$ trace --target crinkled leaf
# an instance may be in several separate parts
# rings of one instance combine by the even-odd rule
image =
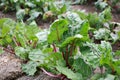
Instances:
[[[56,69],[61,73],[67,76],[67,78],[71,79],[72,80],[82,80],[82,75],[79,73],[75,73],[70,69],[66,68],[68,67],[56,66]]]
[[[26,21],[31,21],[38,17],[41,13],[42,14],[43,13],[33,10],[32,10],[30,14],[30,18]]]
[[[49,43],[58,42],[61,40],[61,36],[62,37],[64,32],[68,30],[68,26],[67,28],[68,23],[67,20],[63,19],[59,19],[57,20],[51,24],[50,29],[50,34],[48,36],[48,41]],[[53,39],[53,37],[54,37],[54,38]]]
[[[64,47],[68,45],[74,43],[72,42],[76,43],[78,39],[79,41],[82,37],[83,39],[83,36],[79,34],[77,34],[73,37],[69,37],[66,39],[65,40],[61,45],[61,47]]]
[[[93,76],[89,79],[92,80],[104,80],[99,78],[101,78],[101,74],[96,74],[92,75]]]
[[[113,58],[112,52],[112,48],[110,43],[105,41],[101,41],[101,44],[99,45],[99,49],[101,52],[100,63],[101,65],[106,64],[110,65]]]
[[[99,16],[102,21],[102,22],[106,22],[111,20],[112,19],[111,8],[109,8],[111,7],[107,8],[102,12],[99,14]]]
[[[109,5],[107,3],[102,1],[103,0],[97,0],[99,1],[95,2],[95,5],[98,9],[103,10]]]
[[[4,20],[5,20],[1,26],[2,32],[1,30],[2,37],[6,36],[7,34],[11,34],[14,33],[10,30],[14,29],[15,25],[16,27],[16,23],[11,19],[3,19]],[[2,20],[2,19],[1,19],[1,20]]]
[[[97,13],[92,13],[88,14],[87,18],[90,25],[90,27],[94,28],[93,27],[96,29],[98,29],[102,27],[102,21],[99,17]]]
[[[12,20],[8,18],[3,18],[1,19],[0,20],[0,28],[2,28],[5,21],[6,22],[8,20]]]
[[[19,9],[16,14],[17,19],[21,21],[24,19],[25,14],[25,10],[23,9]]]
[[[64,63],[64,62],[63,57],[62,57],[61,53],[53,53],[49,54],[45,59],[45,63],[48,65],[46,67],[50,66],[48,67],[51,68],[52,68],[56,66],[58,61],[62,61],[61,60],[63,61],[62,63]]]
[[[29,75],[34,75],[37,70],[37,66],[39,65],[38,62],[30,61],[26,64],[23,64],[22,67],[23,72],[24,72]]]
[[[95,45],[97,44],[86,42],[88,43],[84,44],[84,47],[80,47],[80,51],[83,59],[90,65],[92,65],[95,69],[98,65],[99,67],[99,62],[100,58],[99,60],[101,54],[99,48],[98,50],[98,45]]]
[[[115,80],[115,76],[110,74],[107,74],[106,78],[103,80]]]
[[[47,37],[49,32],[47,29],[44,29],[44,30],[37,33],[36,35],[40,43],[41,42],[47,41]]]
[[[33,25],[29,26],[26,26],[26,30],[25,34],[29,41],[30,40],[37,41],[38,39],[35,35],[41,30],[37,27],[39,26],[33,26],[35,25],[31,26]]]
[[[15,54],[22,59],[27,59],[28,57],[28,52],[30,51],[29,47],[28,49],[26,49],[22,47],[15,47]]]
[[[73,67],[75,71],[81,73],[84,79],[88,79],[86,78],[92,74],[92,70],[88,64],[82,59],[80,58],[78,58],[74,60],[74,62]]]
[[[74,12],[70,12],[70,11],[66,13],[66,18],[68,19],[69,23],[69,29],[70,29],[69,33],[73,36],[76,34],[79,34],[80,32],[80,30],[82,23],[85,21],[81,20],[80,16],[76,13]]]
[[[118,40],[119,38],[118,34],[111,33],[110,35],[114,42]]]
[[[109,30],[105,28],[101,28],[97,31],[94,31],[94,35],[95,39],[103,39],[108,40],[110,37],[110,30]]]
[[[120,75],[120,60],[113,60],[113,62],[111,62],[111,64],[116,72],[117,72],[118,75]]]
[[[29,59],[33,61],[37,61],[36,62],[38,61],[42,63],[44,63],[44,60],[46,56],[46,54],[42,54],[44,53],[39,49],[33,49],[29,54]]]

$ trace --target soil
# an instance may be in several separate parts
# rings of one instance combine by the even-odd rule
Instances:
[[[112,47],[114,52],[115,51],[120,50],[120,41],[117,41]]]
[[[0,80],[59,80],[61,79],[51,77],[42,72],[41,71],[37,73],[37,75],[33,77],[34,76],[27,76],[22,72],[21,65],[23,61],[18,58],[13,54],[12,54],[5,52],[4,53],[0,55]]]
[[[0,80],[14,80],[14,78],[19,77],[21,74],[22,76],[21,64],[21,60],[15,57],[15,55],[5,52],[4,53],[0,55]]]
[[[3,13],[1,10],[0,12],[0,19],[3,18],[10,18],[14,20],[16,20],[16,16],[15,12]]]

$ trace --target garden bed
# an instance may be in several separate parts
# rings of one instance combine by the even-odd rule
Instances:
[[[71,9],[72,10],[62,14],[62,11],[61,13],[58,17],[54,16],[54,18],[50,17],[49,21],[45,21],[40,18],[35,19],[37,24],[37,25],[33,24],[25,25],[27,24],[16,22],[16,14],[15,12],[3,13],[0,10],[0,16],[1,24],[0,28],[4,30],[1,35],[2,35],[2,39],[0,36],[2,47],[0,44],[0,49],[2,49],[6,52],[0,55],[0,80],[70,80],[85,80],[89,78],[90,76],[90,80],[97,80],[97,78],[106,79],[112,78],[112,80],[116,79],[114,78],[120,79],[118,75],[119,73],[120,75],[119,66],[118,68],[119,63],[116,61],[119,61],[120,57],[120,50],[120,40],[118,36],[120,36],[120,31],[119,33],[120,27],[120,14],[114,11],[112,11],[112,21],[111,19],[110,8],[108,8],[102,12],[98,11],[93,5],[94,4],[88,4],[84,5],[72,5]],[[76,10],[85,11],[84,13],[78,11]],[[2,18],[12,18],[10,19],[3,19],[2,21]],[[97,12],[97,14],[91,14],[95,12]],[[89,72],[87,72],[83,70],[87,70]],[[54,21],[53,19],[58,19]],[[28,75],[32,75],[33,76],[28,76]],[[98,61],[97,63],[94,61]],[[37,27],[38,24],[39,28]],[[41,28],[40,30],[38,29]]]

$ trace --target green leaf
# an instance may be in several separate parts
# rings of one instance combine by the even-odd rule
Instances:
[[[26,42],[27,42],[26,38],[23,33],[18,31],[15,36],[16,36],[16,41],[20,43],[22,47],[27,47]],[[18,34],[18,32],[19,32],[19,33]]]
[[[43,13],[33,10],[31,10],[30,15],[30,17],[27,21],[31,22],[33,20],[39,16],[39,15]]]
[[[114,42],[118,40],[119,38],[118,34],[112,33],[110,35]]]
[[[89,31],[90,26],[88,21],[84,21],[82,24],[82,26],[80,28],[80,33],[83,37],[83,41],[85,41],[89,39],[88,31]]]
[[[109,5],[107,3],[102,1],[103,0],[97,0],[99,1],[95,2],[95,5],[98,9],[103,10]]]
[[[67,76],[67,78],[71,79],[72,80],[82,80],[82,75],[79,73],[75,73],[70,69],[66,68],[68,67],[56,66],[56,69],[61,73]]]
[[[21,21],[24,19],[25,14],[25,10],[23,9],[19,9],[16,14],[17,19]]]
[[[82,11],[75,11],[80,17],[82,20],[87,19],[87,15],[84,10]]]
[[[99,62],[101,53],[100,54],[101,51],[99,49],[97,44],[87,42],[87,43],[83,45],[85,47],[80,47],[81,57],[82,55],[81,59],[82,58],[86,61],[88,61],[86,62],[94,68],[97,68],[95,67],[99,66]]]
[[[46,56],[46,54],[43,54],[41,50],[39,49],[35,49],[31,50],[31,52],[29,54],[29,59],[33,61],[40,62],[42,63],[40,64],[44,63],[44,60]]]
[[[1,19],[0,20],[0,28],[2,28],[5,21],[6,22],[8,20],[12,20],[8,18],[3,18]]]
[[[92,80],[101,80],[100,77],[101,79],[101,74],[95,74],[89,79]]]
[[[89,13],[87,17],[88,21],[89,21],[90,27],[97,29],[98,29],[102,26],[102,22],[100,20],[100,18],[99,18],[97,13]]]
[[[107,77],[103,80],[115,80],[115,76],[110,74],[107,74]]]
[[[112,48],[110,43],[105,41],[102,41],[99,47],[100,52],[101,51],[100,64],[102,65],[106,64],[111,65],[111,64],[113,57],[112,52]]]
[[[112,61],[110,66],[112,66],[119,76],[120,74],[120,60],[113,60],[113,63]]]
[[[115,56],[120,56],[120,50],[118,50],[115,52]]]
[[[29,75],[34,75],[37,70],[37,66],[39,65],[38,62],[30,61],[26,64],[23,64],[22,67],[23,72],[24,72]]]
[[[61,53],[57,53],[59,52],[55,53],[49,53],[49,55],[45,58],[45,62],[46,66],[44,67],[53,68],[57,65],[58,62],[63,61],[60,63],[64,64],[65,63]]]
[[[63,19],[59,19],[57,20],[51,24],[50,29],[50,34],[48,36],[48,43],[59,42],[61,40],[61,36],[62,37],[64,32],[68,30],[68,26],[67,28],[68,23],[67,20]],[[53,39],[53,37],[54,37],[54,38]]]
[[[84,79],[87,79],[89,75],[90,77],[92,73],[92,70],[88,64],[82,59],[80,58],[78,58],[74,60],[74,62],[73,67],[75,71],[81,73]]]
[[[83,36],[79,34],[77,34],[73,37],[69,37],[66,39],[65,40],[61,45],[61,47],[64,47],[68,45],[74,43],[72,42],[76,43],[78,43],[76,42],[83,38]]]
[[[1,25],[2,32],[1,30],[2,36],[2,37],[6,36],[6,35],[14,33],[11,31],[9,31],[15,28],[16,24],[12,19],[3,19],[6,21],[2,23],[4,24]]]
[[[32,8],[36,7],[36,4],[33,3],[29,1],[28,1],[24,4],[27,6]]]
[[[67,11],[67,6],[65,4],[61,7],[60,12],[62,12],[58,14],[61,14]]]
[[[102,12],[99,14],[99,16],[102,21],[102,22],[106,22],[111,20],[112,19],[111,8],[109,8],[111,7],[107,8]]]
[[[43,42],[47,41],[47,37],[49,32],[47,29],[45,29],[41,31],[36,34],[37,38],[38,38],[39,42]]]
[[[28,57],[28,52],[30,51],[29,47],[28,49],[26,49],[22,47],[15,47],[15,54],[22,59],[27,59]]]
[[[28,40],[37,41],[38,39],[36,36],[37,33],[40,32],[40,28],[39,30],[38,26],[32,25],[28,26],[24,26],[26,27],[25,34]],[[24,27],[24,29],[25,29],[25,28]]]
[[[95,39],[99,39],[100,41],[100,39],[109,40],[110,36],[110,30],[109,30],[105,28],[101,28],[99,30],[95,31],[94,30],[94,35]]]

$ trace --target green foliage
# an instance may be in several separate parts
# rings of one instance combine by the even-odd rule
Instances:
[[[38,62],[30,61],[27,63],[27,66],[26,64],[22,65],[22,69],[25,73],[26,71],[26,74],[30,75],[34,75],[37,70]]]
[[[0,19],[0,31],[1,29],[0,35],[1,39],[0,37],[0,45],[4,47],[7,47],[8,45],[12,47],[14,50],[15,48],[16,55],[22,58],[22,59],[26,59],[29,51],[30,51],[30,48],[34,47],[34,45],[38,40],[39,39],[35,36],[37,32],[38,33],[40,31],[37,26],[28,26],[22,23],[17,23],[10,19],[4,18],[5,19]]]
[[[28,21],[29,24],[30,22],[37,19],[38,18],[44,17],[43,18],[43,20],[48,19],[46,18],[52,17],[54,20],[54,16],[61,14],[67,11],[67,10],[65,2],[62,6],[62,4],[56,4],[56,1],[54,0],[19,0],[21,1],[17,0],[9,0],[11,1],[5,0],[1,0],[0,3],[0,9],[4,11],[4,12],[15,11],[16,13],[16,17],[18,21],[26,21],[24,20]],[[52,12],[52,16],[51,14],[47,14],[45,13],[49,11],[50,11]],[[60,5],[59,7],[56,5]]]
[[[86,80],[88,77],[89,76],[92,74],[92,70],[90,66],[87,64],[86,63],[83,59],[79,58],[78,58],[74,60],[73,67],[76,73],[77,72],[78,72],[82,74],[84,80]]]
[[[57,20],[51,24],[50,29],[50,34],[48,36],[48,41],[49,43],[58,42],[60,41],[62,36],[64,32],[68,30],[67,25],[68,24],[67,20],[61,19],[62,20]],[[50,37],[53,36],[54,36],[54,38]],[[59,25],[59,26],[58,27],[58,25]]]
[[[60,74],[59,78],[60,77],[67,77],[68,79],[75,80],[88,80],[86,79],[95,80],[107,80],[111,79],[114,80],[116,77],[119,80],[120,70],[119,66],[120,64],[120,60],[115,58],[115,56],[119,55],[119,51],[115,52],[113,52],[111,44],[108,40],[112,40],[114,41],[115,40],[110,38],[114,38],[110,34],[113,33],[119,36],[119,31],[113,31],[116,30],[111,27],[109,22],[111,18],[110,8],[107,8],[102,12],[98,14],[97,13],[91,14],[84,14],[84,17],[82,13],[83,12],[74,12],[70,11],[65,13],[65,16],[62,16],[51,24],[49,29],[45,29],[41,30],[37,27],[35,23],[33,21],[30,25],[26,25],[23,23],[17,23],[10,19],[0,19],[0,44],[3,48],[7,48],[8,46],[12,47],[13,50],[16,55],[22,59],[28,61],[27,63],[22,65],[22,70],[29,75],[33,75],[37,72],[37,68],[44,69],[52,72],[55,74]],[[93,70],[97,68],[99,66],[102,71],[102,67],[105,67],[106,70],[103,74],[101,70],[101,73],[103,76],[93,73]],[[95,44],[96,40],[100,40],[99,44]],[[29,6],[33,6],[34,7],[33,5],[29,3]],[[89,34],[92,33],[92,36]],[[37,14],[39,13],[34,13]]]
[[[109,0],[112,2],[112,6],[114,6],[118,4],[119,4],[119,2],[120,0]]]
[[[82,75],[79,73],[75,73],[71,70],[66,67],[56,66],[58,67],[56,67],[59,72],[67,76],[67,78],[74,80],[78,80],[82,79]]]
[[[88,44],[86,45],[90,47],[92,52],[94,55],[89,56],[91,57],[91,58],[86,58],[87,56],[85,55],[89,54],[89,51],[87,51],[87,52],[83,54],[84,58],[90,63],[88,64],[92,64],[93,67],[96,67],[96,65],[101,66],[105,66],[107,69],[108,67],[109,73],[112,72],[112,73],[117,72],[117,76],[118,75],[120,74],[119,71],[119,66],[118,65],[120,64],[118,59],[117,61],[113,56],[114,52],[112,52],[112,48],[110,43],[108,42],[102,41],[101,44],[94,44],[90,45],[92,44]],[[91,59],[92,57],[92,61],[93,60],[96,58],[94,57],[95,55],[97,59],[98,58],[96,63],[93,63],[93,61],[91,63]],[[109,66],[106,66],[107,64]],[[110,66],[110,70],[109,68]]]
[[[103,10],[109,5],[105,2],[102,1],[104,0],[97,0],[99,1],[95,2],[95,5],[97,9]]]
[[[97,31],[94,31],[94,35],[95,39],[101,39],[108,40],[110,36],[110,30],[109,30],[105,28],[101,28]]]
[[[111,10],[112,9],[108,8],[106,9],[100,13],[99,14],[95,13],[90,14],[92,13],[88,14],[87,18],[90,24],[90,26],[95,28],[98,29],[104,26],[103,25],[103,24],[109,22],[112,18]]]
[[[18,56],[22,59],[27,59],[28,57],[28,52],[31,50],[27,49],[26,49],[22,47],[15,47],[15,54]]]

